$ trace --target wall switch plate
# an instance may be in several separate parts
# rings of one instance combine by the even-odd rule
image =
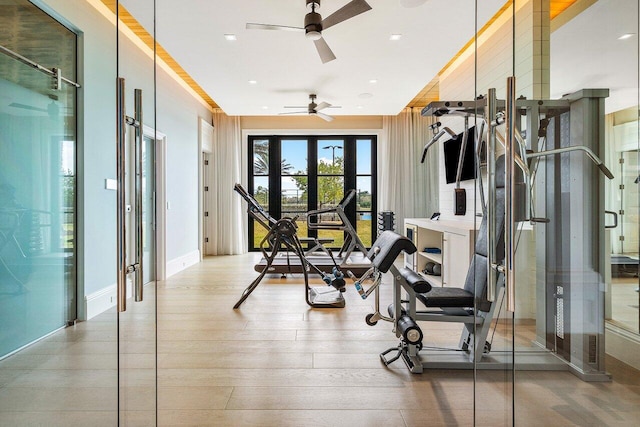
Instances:
[[[117,180],[113,179],[105,179],[105,189],[110,190],[117,190]]]

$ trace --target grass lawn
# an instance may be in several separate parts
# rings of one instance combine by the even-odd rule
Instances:
[[[338,230],[318,230],[318,238],[331,238],[335,241],[331,244],[326,244],[327,247],[333,249],[339,249],[342,245],[344,241],[343,231]],[[371,220],[357,220],[357,226],[358,234],[366,247],[370,247],[372,242],[371,237]],[[258,248],[260,243],[267,233],[267,230],[258,224],[256,224],[254,230],[254,246]],[[308,237],[307,223],[305,219],[296,221],[298,227],[298,231],[297,233],[300,238]]]

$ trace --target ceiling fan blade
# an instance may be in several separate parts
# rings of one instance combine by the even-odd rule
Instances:
[[[285,106],[282,108],[291,108],[304,109],[308,107],[306,106]]]
[[[334,120],[334,117],[328,115],[320,112],[317,112],[314,114],[320,117],[326,121],[330,122]]]
[[[246,29],[274,30],[295,31],[301,32],[299,31],[304,31],[304,28],[298,27],[287,26],[267,24],[251,23],[246,23]]]
[[[370,5],[364,0],[352,0],[344,6],[336,11],[332,14],[325,18],[322,22],[322,26],[323,30],[356,16],[362,13],[372,9]]]
[[[308,111],[298,111],[294,112],[287,112],[279,113],[279,115],[285,115],[302,114],[308,114]]]
[[[326,102],[322,102],[316,106],[315,110],[318,111],[322,110],[323,109],[331,107],[332,105]]]
[[[317,40],[313,40],[319,55],[323,63],[326,63],[336,59],[334,54],[322,36]]]

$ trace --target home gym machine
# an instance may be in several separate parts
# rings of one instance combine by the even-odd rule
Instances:
[[[428,291],[394,275],[394,304],[388,309],[400,345],[381,353],[381,359],[388,364],[401,357],[413,373],[428,368],[467,369],[503,369],[510,365],[509,353],[493,352],[487,338],[493,318],[498,319],[502,299],[506,302],[507,312],[516,313],[516,291],[531,285],[536,296],[535,319],[535,336],[530,346],[515,345],[515,369],[548,370],[568,370],[587,381],[605,381],[611,378],[604,369],[604,305],[606,252],[605,245],[604,176],[611,179],[613,175],[600,159],[604,146],[604,99],[609,95],[606,89],[585,89],[556,100],[529,100],[515,97],[515,79],[509,78],[506,101],[497,100],[495,89],[489,89],[487,96],[471,101],[441,101],[432,103],[423,109],[422,115],[464,117],[466,132],[469,120],[476,120],[476,163],[483,217],[466,281],[459,287],[434,287]],[[422,347],[422,329],[417,322],[455,322],[464,324],[458,345],[442,352]],[[531,234],[535,239],[535,253],[526,254],[535,260],[535,284],[523,277],[516,283],[515,256],[524,223],[529,221]],[[481,171],[479,155],[486,127],[486,171]],[[488,201],[484,200],[483,174],[487,179]],[[413,322],[410,334],[404,333],[408,319]],[[397,351],[396,357],[386,358],[393,351]],[[501,150],[505,156],[496,157]]]
[[[342,200],[335,206],[306,212],[307,230],[327,230],[342,231],[344,236],[344,242],[336,256],[324,245],[332,242],[332,239],[312,238],[299,238],[301,243],[308,243],[312,245],[305,253],[305,258],[319,269],[328,274],[332,273],[337,266],[344,268],[348,267],[351,271],[362,275],[370,266],[369,260],[365,257],[367,250],[347,216],[345,212],[346,207],[356,197],[356,189],[347,190]],[[268,268],[268,273],[279,273],[283,275],[301,273],[303,264],[289,258],[285,251],[272,260]],[[254,267],[257,272],[263,272],[268,262],[266,257],[258,262]],[[333,220],[322,220],[327,217]],[[354,252],[356,248],[359,252]]]
[[[345,301],[342,293],[345,289],[344,276],[335,261],[331,273],[326,273],[307,259],[297,234],[296,218],[282,218],[278,220],[270,216],[266,210],[239,184],[235,184],[234,189],[248,204],[247,214],[267,230],[267,233],[260,243],[260,248],[266,261],[265,266],[257,277],[243,292],[241,297],[233,308],[238,309],[269,271],[279,252],[285,248],[288,260],[291,253],[300,263],[305,285],[305,298],[308,305],[317,308],[341,308],[345,306]],[[310,287],[308,277],[310,271],[318,274],[328,286]],[[326,252],[331,256],[330,251]]]

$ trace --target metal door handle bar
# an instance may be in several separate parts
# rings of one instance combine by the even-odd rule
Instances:
[[[118,313],[126,311],[126,278],[127,272],[126,265],[126,245],[125,241],[126,237],[125,206],[125,140],[125,125],[126,121],[125,108],[125,78],[117,78],[117,133],[116,156],[117,194],[117,221],[116,225],[117,229],[117,306]]]
[[[139,88],[134,90],[135,113],[133,118],[126,116],[125,107],[125,78],[117,78],[117,127],[118,133],[116,150],[117,190],[117,309],[120,313],[126,311],[126,279],[128,274],[134,273],[135,281],[135,301],[139,302],[143,300],[142,223],[142,152],[143,138],[142,115],[142,92]],[[134,191],[136,212],[136,234],[135,263],[126,266],[126,191],[125,186],[126,164],[126,124],[135,127],[135,144],[134,151],[135,173],[135,187]]]

